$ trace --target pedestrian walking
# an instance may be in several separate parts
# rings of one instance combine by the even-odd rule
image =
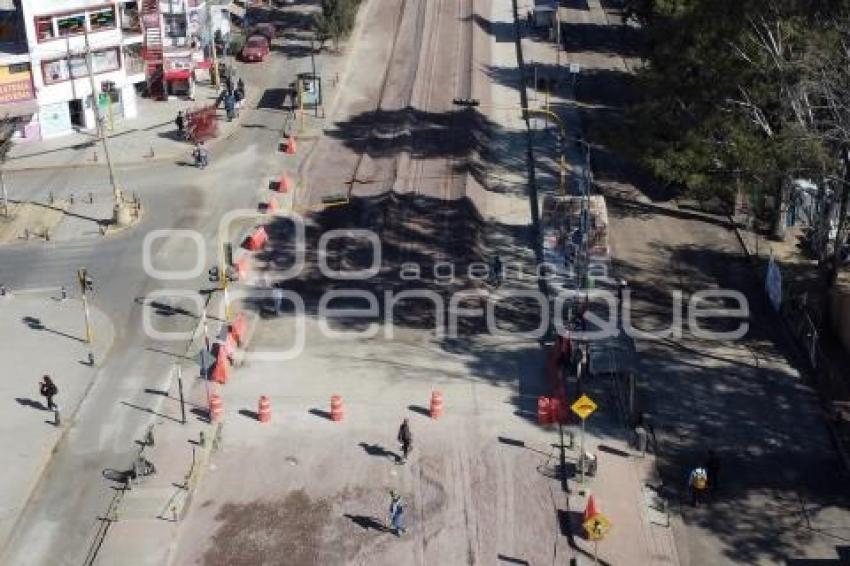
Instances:
[[[176,127],[181,138],[185,138],[185,119],[184,115],[182,111],[178,111],[177,115],[174,121]]]
[[[241,77],[237,80],[236,91],[241,93],[242,98],[244,99],[245,91],[245,84],[242,78]]]
[[[243,92],[238,89],[237,88],[234,92],[235,110],[235,114],[238,119],[239,115],[243,102]]]
[[[696,467],[690,472],[688,479],[688,486],[690,494],[691,504],[692,506],[696,507],[704,501],[706,491],[708,484],[708,475],[706,469],[702,467]]]
[[[409,427],[409,422],[407,418],[405,418],[399,428],[398,432],[397,439],[400,444],[402,452],[402,457],[399,463],[402,464],[406,463],[407,458],[412,445],[412,434]]]
[[[406,532],[404,509],[404,506],[400,496],[395,490],[390,490],[391,501],[389,511],[389,521],[393,532],[397,537]]]
[[[712,496],[715,496],[719,488],[719,478],[720,464],[718,456],[714,450],[709,450],[704,465],[707,475],[708,485],[708,489]]]
[[[52,380],[49,375],[45,374],[40,384],[40,394],[47,399],[47,410],[53,410],[57,407],[53,399],[58,393],[58,388]]]
[[[232,92],[228,92],[224,99],[224,106],[226,113],[228,121],[232,121],[234,116],[235,108],[235,98]]]

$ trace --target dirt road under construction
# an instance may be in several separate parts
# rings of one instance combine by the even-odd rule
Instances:
[[[489,45],[472,0],[385,0],[364,4],[359,31],[352,40],[351,65],[340,79],[343,87],[324,132],[301,167],[295,205],[299,210],[317,206],[327,198],[347,197],[350,204],[311,215],[313,230],[308,230],[308,249],[315,249],[314,241],[329,229],[369,229],[381,239],[382,280],[371,280],[368,286],[406,287],[395,272],[403,264],[416,263],[424,274],[433,274],[435,264],[448,261],[462,274],[468,265],[485,257],[485,224],[467,192],[476,182],[471,165],[488,127],[486,118],[474,110],[453,104],[454,99],[486,98],[487,85],[474,86],[481,74],[473,71],[489,61]],[[293,252],[284,228],[271,227],[274,248],[263,258],[271,265],[288,265]],[[361,268],[356,251],[350,244],[338,251],[338,260],[351,269]],[[306,294],[315,289],[311,276],[287,283],[287,287]],[[459,276],[455,283],[440,287],[441,292],[477,284]]]
[[[565,564],[571,552],[560,530],[565,506],[557,474],[556,431],[537,426],[535,407],[546,378],[538,340],[519,336],[498,336],[479,331],[479,319],[460,316],[458,336],[440,334],[449,294],[489,285],[466,275],[468,264],[498,250],[529,263],[534,259],[527,247],[527,213],[518,213],[510,226],[491,221],[490,202],[509,197],[516,210],[528,211],[521,188],[507,196],[477,184],[478,152],[494,128],[479,112],[454,106],[453,98],[479,98],[485,106],[493,92],[487,78],[491,52],[499,49],[493,29],[514,29],[510,3],[472,0],[372,0],[363,4],[359,28],[352,38],[349,69],[340,79],[343,90],[299,178],[296,207],[319,204],[324,197],[349,196],[349,203],[307,214],[304,267],[295,278],[268,282],[304,300],[303,325],[288,306],[262,310],[249,346],[251,352],[277,352],[300,334],[304,350],[284,363],[257,359],[241,368],[224,393],[228,436],[183,523],[173,563],[212,566],[228,564]],[[316,265],[323,261],[332,269],[349,272],[371,266],[376,251],[352,238],[340,238],[341,248],[317,244],[330,229],[373,229],[381,241],[380,271],[365,281],[327,278]],[[297,251],[290,224],[282,219],[266,225],[271,244],[254,256],[256,268],[287,269]],[[327,315],[318,307],[331,291],[353,291],[375,298],[378,314],[367,322],[380,332],[371,334],[363,317]],[[389,489],[397,489],[406,503],[410,531],[397,539],[385,526]],[[406,465],[397,465],[396,431],[403,418],[409,418],[415,447]],[[272,398],[274,418],[263,426],[243,415],[261,393]],[[531,310],[503,300],[497,316],[513,329]],[[331,422],[324,407],[332,394],[344,399],[344,421]],[[429,405],[435,391],[443,393],[446,410],[439,419],[430,418]],[[333,306],[366,307],[350,293]],[[455,275],[437,281],[436,264],[453,267]],[[422,277],[402,277],[402,265],[417,265]],[[512,44],[501,62],[517,73]],[[432,291],[430,298],[398,296],[406,290]],[[519,104],[512,85],[504,90],[505,104]],[[524,141],[525,130],[509,131],[510,142]],[[501,289],[520,283],[506,280]]]
[[[366,29],[360,36],[352,54],[353,64],[343,80],[345,90],[330,121],[333,125],[325,133],[302,172],[306,188],[299,196],[303,203],[315,203],[324,196],[345,193],[352,197],[372,197],[394,191],[400,194],[410,193],[445,200],[457,200],[465,195],[467,159],[473,140],[474,114],[452,104],[453,98],[470,98],[472,93],[473,28],[473,0],[384,0],[368,4]]]

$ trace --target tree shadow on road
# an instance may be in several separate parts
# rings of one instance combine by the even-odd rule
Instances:
[[[674,501],[673,509],[687,525],[697,525],[723,545],[721,552],[731,560],[754,563],[765,560],[781,562],[831,540],[850,538],[850,496],[846,489],[847,474],[829,438],[816,395],[797,372],[803,369],[787,341],[774,314],[764,302],[761,284],[741,255],[697,246],[658,243],[652,246],[661,260],[657,272],[635,258],[618,259],[618,273],[627,273],[639,308],[659,313],[659,319],[670,320],[671,308],[666,292],[671,290],[670,264],[676,265],[689,294],[704,288],[738,289],[749,303],[749,333],[739,341],[720,341],[694,337],[687,326],[681,339],[641,340],[642,355],[638,369],[638,398],[640,407],[651,415],[649,421],[658,441],[658,468]],[[694,510],[686,506],[685,479],[689,470],[703,462],[708,449],[715,449],[721,460],[719,494],[707,505]],[[704,327],[728,331],[725,324],[708,320]]]

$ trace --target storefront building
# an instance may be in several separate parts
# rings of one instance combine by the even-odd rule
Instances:
[[[32,139],[38,137],[38,128],[31,125],[33,116],[38,114],[38,106],[34,89],[30,61],[20,8],[16,0],[0,0],[0,119],[11,121],[15,127],[14,138],[19,139]]]
[[[107,127],[114,127],[116,121],[136,117],[136,94],[134,84],[144,81],[144,67],[141,63],[141,29],[132,3],[91,0],[19,0],[21,4],[33,87],[39,111],[30,118],[29,129],[38,132],[38,137],[46,139],[82,130],[96,129],[95,108]],[[90,74],[94,76],[94,97]],[[86,54],[91,53],[90,63]]]

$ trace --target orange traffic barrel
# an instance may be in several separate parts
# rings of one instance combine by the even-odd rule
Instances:
[[[585,510],[584,511],[583,519],[582,523],[585,523],[591,519],[599,514],[599,510],[598,510],[596,505],[594,496],[591,494],[588,498]]]
[[[221,422],[223,415],[223,403],[221,397],[217,394],[212,394],[210,398],[209,405],[209,417],[211,422]]]
[[[431,418],[436,419],[442,415],[443,411],[443,397],[441,392],[436,390],[432,392],[430,407],[430,414]]]
[[[289,192],[292,188],[292,182],[290,178],[284,170],[279,176],[275,187],[276,191],[280,192],[285,193]]]
[[[254,251],[260,250],[264,246],[268,239],[268,236],[263,226],[260,226],[247,238],[243,244],[243,246],[249,250]]]
[[[259,398],[258,411],[258,420],[264,423],[269,422],[271,418],[271,412],[270,399],[265,394]]]
[[[342,399],[340,395],[333,395],[331,398],[331,403],[330,407],[331,419],[334,421],[339,421],[343,420],[344,412]]]
[[[552,423],[552,418],[550,400],[548,397],[542,396],[538,398],[538,424],[542,425],[546,425]]]

